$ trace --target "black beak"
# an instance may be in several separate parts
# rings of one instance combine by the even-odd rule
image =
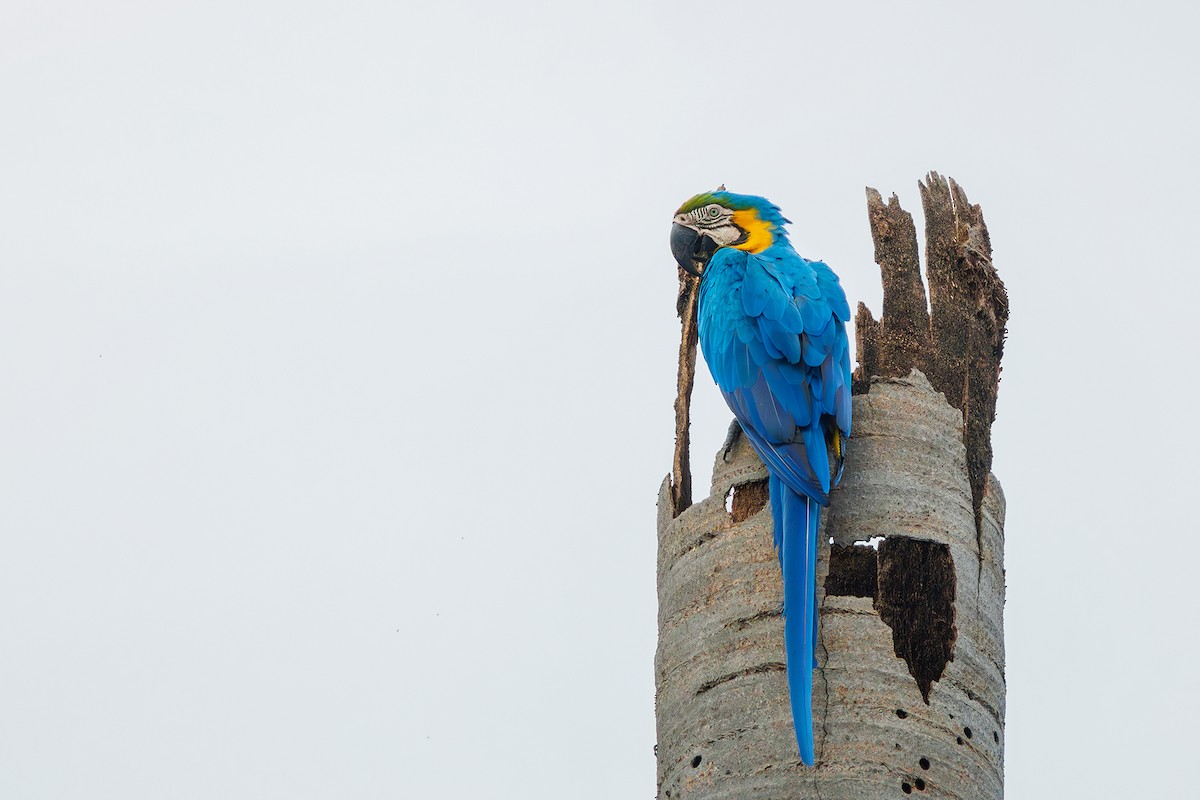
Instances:
[[[718,248],[716,243],[711,238],[683,225],[673,223],[670,242],[672,252],[679,266],[693,276],[700,277],[705,266]]]

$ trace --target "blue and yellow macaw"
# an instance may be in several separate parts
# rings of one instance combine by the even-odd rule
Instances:
[[[671,238],[672,252],[682,269],[700,278],[698,309],[699,344],[714,379],[753,447],[767,467],[775,543],[783,578],[787,677],[794,724],[801,757],[806,766],[813,766],[812,674],[815,664],[817,617],[815,576],[820,508],[828,503],[830,488],[840,478],[851,421],[851,378],[846,324],[851,312],[837,276],[826,264],[801,258],[790,244],[779,208],[762,197],[729,193],[722,189],[692,197],[676,211]]]

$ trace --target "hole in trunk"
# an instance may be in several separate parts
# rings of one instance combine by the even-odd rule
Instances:
[[[941,678],[946,665],[952,658],[957,631],[954,623],[956,582],[953,560],[948,546],[941,543],[892,536],[881,544],[878,553],[877,591],[874,604],[882,620],[892,629],[894,653],[905,660],[927,705],[932,682]]]
[[[832,545],[830,552],[829,570],[825,583],[826,594],[832,596],[875,597],[877,582],[877,552],[869,547]]]
[[[727,508],[735,523],[740,523],[751,517],[765,507],[769,500],[769,485],[766,479],[739,484],[731,488],[731,497],[727,502]]]

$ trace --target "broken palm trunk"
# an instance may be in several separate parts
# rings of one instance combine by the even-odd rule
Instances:
[[[818,566],[820,626],[813,696],[816,766],[808,769],[799,761],[788,701],[780,607],[783,590],[772,539],[765,469],[742,436],[717,456],[709,498],[677,513],[670,479],[660,489],[658,531],[659,642],[655,665],[659,797],[674,800],[721,798],[859,800],[910,794],[964,798],[1000,798],[1003,793],[1003,495],[990,470],[990,440],[1008,300],[992,266],[983,217],[954,183],[931,173],[921,188],[925,208],[930,314],[920,277],[914,223],[894,197],[885,205],[877,192],[868,189],[868,211],[884,285],[883,315],[878,322],[860,305],[857,320],[859,370],[855,376],[854,425],[843,479],[823,520]]]

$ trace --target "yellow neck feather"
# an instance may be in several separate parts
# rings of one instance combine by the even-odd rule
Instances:
[[[759,253],[771,246],[774,240],[769,224],[760,218],[756,209],[751,208],[733,212],[732,221],[747,233],[746,240],[732,247],[752,253]]]

